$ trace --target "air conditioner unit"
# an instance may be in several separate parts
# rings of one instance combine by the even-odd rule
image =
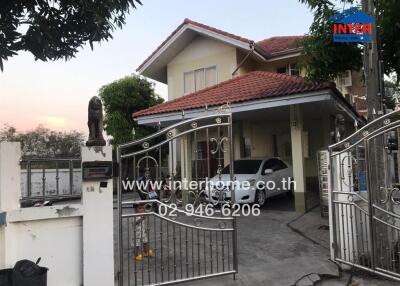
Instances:
[[[340,79],[341,85],[344,87],[348,87],[352,86],[352,75],[351,70],[347,70],[341,75]]]

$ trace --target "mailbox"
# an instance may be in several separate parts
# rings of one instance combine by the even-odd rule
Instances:
[[[92,161],[90,162],[83,162],[82,165],[82,180],[85,181],[94,181],[107,180],[113,177],[113,165],[112,161]]]

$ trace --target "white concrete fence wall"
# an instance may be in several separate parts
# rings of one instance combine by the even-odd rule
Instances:
[[[51,206],[40,207],[20,208],[19,200],[21,196],[20,143],[0,142],[0,269],[13,267],[18,260],[27,259],[34,261],[41,256],[40,266],[49,267],[48,280],[48,286],[77,286],[81,285],[92,286],[107,286],[114,285],[113,222],[113,197],[112,180],[107,180],[107,187],[100,188],[100,182],[82,182],[82,201],[71,203],[65,202]],[[84,147],[82,151],[82,161],[112,161],[112,147],[90,148]]]

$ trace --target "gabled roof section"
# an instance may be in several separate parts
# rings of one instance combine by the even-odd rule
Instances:
[[[228,103],[232,104],[237,103],[261,99],[276,97],[280,97],[289,95],[330,89],[336,90],[334,84],[330,83],[305,81],[305,79],[288,75],[261,71],[255,71],[234,78],[208,88],[202,90],[137,112],[133,114],[133,117],[138,117],[156,114],[175,112],[185,110],[203,108],[206,106],[219,106]]]
[[[145,59],[145,60],[137,69],[137,71],[141,70],[144,65],[159,51],[180,31],[186,26],[190,24],[191,25],[222,35],[242,42],[248,44],[252,43],[252,41],[248,39],[220,30],[198,22],[192,20],[187,18],[185,18],[183,22],[161,43],[161,45],[156,48],[149,57]]]
[[[273,37],[256,43],[249,39],[236,35],[227,32],[186,18],[151,54],[137,69],[136,71],[143,75],[167,84],[166,68],[167,64],[179,53],[198,35],[208,37],[233,46],[244,51],[250,51],[254,46],[254,53],[257,58],[264,60],[292,52],[298,52],[299,45],[297,45],[304,36],[293,36]]]
[[[248,39],[220,30],[194,21],[186,18],[164,41],[136,70],[143,75],[167,84],[165,69],[169,61],[181,51],[182,51],[184,47],[198,35],[209,37],[244,50],[250,50],[254,42]],[[263,59],[265,55],[258,54],[259,57]]]
[[[273,37],[265,39],[261,41],[257,42],[257,45],[261,47],[270,57],[286,54],[292,52],[301,51],[303,42],[305,36],[276,36],[278,37]]]

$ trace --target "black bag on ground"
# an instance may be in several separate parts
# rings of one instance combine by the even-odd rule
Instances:
[[[40,259],[40,257],[36,263],[28,260],[22,260],[17,262],[14,267],[12,274],[12,286],[47,286],[47,276],[48,268],[38,266]]]
[[[12,275],[13,269],[2,269],[4,270],[0,270],[0,286],[12,286]]]

